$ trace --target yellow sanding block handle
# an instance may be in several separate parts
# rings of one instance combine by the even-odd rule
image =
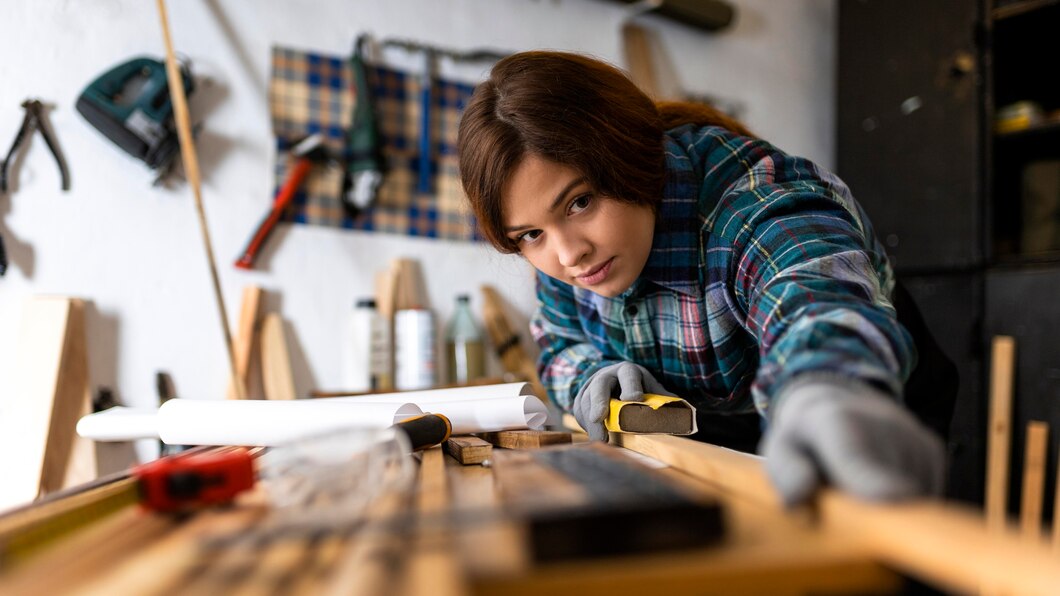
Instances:
[[[625,408],[649,408],[657,411],[668,404],[676,404],[668,410],[668,414],[675,407],[683,410],[681,429],[675,428],[669,430],[657,429],[648,432],[659,432],[667,434],[694,434],[697,429],[696,425],[695,408],[686,401],[676,397],[666,396],[655,394],[645,394],[644,400],[639,402],[635,401],[624,401],[616,399],[611,399],[609,414],[605,422],[606,429],[611,432],[645,432],[645,429],[636,429],[624,428],[620,422],[621,418],[621,411]]]

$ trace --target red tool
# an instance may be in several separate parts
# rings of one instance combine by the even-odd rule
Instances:
[[[253,487],[255,482],[255,472],[253,459],[248,450],[241,448],[219,450],[193,451],[165,457],[134,468],[131,473],[138,479],[142,506],[153,511],[169,512],[229,502],[238,494]]]
[[[327,157],[323,144],[324,137],[318,133],[308,137],[296,145],[291,151],[291,155],[296,158],[288,176],[276,196],[269,212],[259,225],[239,258],[235,263],[236,268],[252,270],[254,261],[258,252],[291,202],[295,194],[314,163],[321,161]]]

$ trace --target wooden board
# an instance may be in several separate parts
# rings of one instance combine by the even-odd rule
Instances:
[[[243,293],[237,332],[234,342],[234,347],[236,363],[237,380],[229,384],[227,395],[228,399],[237,399],[239,395],[249,397],[248,391],[250,378],[251,361],[255,344],[255,339],[259,325],[259,316],[260,306],[263,290],[260,286],[249,285],[244,288]],[[243,392],[236,387],[235,382],[243,382]]]
[[[814,509],[821,531],[830,536],[850,541],[877,560],[946,590],[971,593],[987,588],[999,593],[1052,594],[1060,583],[1060,561],[1045,545],[1028,542],[1011,529],[988,530],[978,512],[938,501],[922,500],[901,504],[877,504],[861,501],[833,490],[819,492]],[[783,505],[768,480],[760,458],[683,438],[661,435],[618,435],[617,440],[621,445],[665,462],[689,474],[718,485],[737,499],[769,504],[778,509]]]
[[[498,447],[509,449],[530,449],[543,447],[548,445],[567,444],[572,442],[570,433],[555,431],[529,430],[508,430],[501,431],[477,433],[476,436]]]
[[[479,464],[490,458],[492,451],[492,444],[480,438],[472,436],[455,436],[449,438],[446,442],[445,447],[445,451],[458,462],[464,465]]]
[[[270,313],[264,317],[261,334],[262,373],[266,400],[291,400],[297,398],[286,340],[283,321],[279,313]]]
[[[4,478],[0,485],[0,510],[29,502],[40,495],[63,488],[76,435],[75,426],[89,399],[88,373],[84,331],[84,309],[81,300],[63,297],[37,297],[29,300],[24,308],[20,326],[14,390],[0,394],[0,452],[18,455],[9,457],[4,467]]]

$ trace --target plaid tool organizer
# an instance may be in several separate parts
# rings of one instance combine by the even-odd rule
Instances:
[[[367,73],[386,170],[374,204],[352,219],[344,211],[341,198],[344,169],[341,164],[313,168],[297,194],[283,221],[416,236],[461,240],[481,240],[465,202],[459,178],[456,145],[458,120],[475,87],[434,78],[431,87],[430,193],[418,192],[421,127],[421,77],[374,65],[367,65]],[[288,166],[287,149],[309,134],[324,133],[326,146],[337,156],[344,153],[356,98],[353,70],[348,59],[277,47],[272,52],[272,76],[269,89],[272,124],[277,143],[276,186],[283,183]]]

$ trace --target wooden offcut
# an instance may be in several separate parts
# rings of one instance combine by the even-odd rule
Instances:
[[[84,327],[84,306],[81,300],[64,297],[36,297],[27,302],[23,312],[19,334],[15,389],[0,396],[0,452],[10,454],[0,484],[0,510],[31,501],[39,496],[63,488],[74,446],[85,447],[85,441],[77,441],[75,425],[90,399]],[[83,483],[92,478],[72,478]]]
[[[260,307],[263,291],[261,287],[251,285],[244,287],[237,333],[234,345],[237,375],[230,381],[227,393],[228,399],[236,399],[241,395],[247,398],[250,376],[250,366],[258,328]],[[236,383],[243,383],[243,389],[236,388]]]
[[[280,315],[276,313],[269,313],[265,318],[262,326],[261,337],[262,370],[263,382],[266,399],[275,400],[291,400],[297,398],[285,335],[283,321]]]
[[[513,329],[505,312],[502,299],[495,289],[484,284],[481,288],[483,300],[483,320],[489,337],[503,368],[507,372],[520,377],[530,383],[536,396],[543,400],[547,399],[547,394],[538,376],[535,362],[526,352],[521,344],[519,335]]]
[[[1025,538],[1036,541],[1041,538],[1042,520],[1042,510],[1045,486],[1045,476],[1048,442],[1048,424],[1040,421],[1033,421],[1028,424],[1025,443],[1023,479],[1021,497],[1020,523],[1022,532]]]
[[[985,511],[988,527],[999,529],[1005,527],[1009,473],[1009,459],[1011,435],[1012,400],[1016,345],[1014,338],[1007,336],[998,336],[993,339],[989,396],[990,410],[987,441],[988,447],[988,457],[986,479]]]
[[[479,464],[489,459],[492,452],[492,444],[480,438],[471,436],[455,436],[448,439],[445,444],[445,451],[460,463],[464,465]]]
[[[572,442],[571,433],[556,431],[530,430],[508,430],[501,431],[477,433],[477,436],[495,446],[508,449],[530,449],[559,444],[568,444]]]

